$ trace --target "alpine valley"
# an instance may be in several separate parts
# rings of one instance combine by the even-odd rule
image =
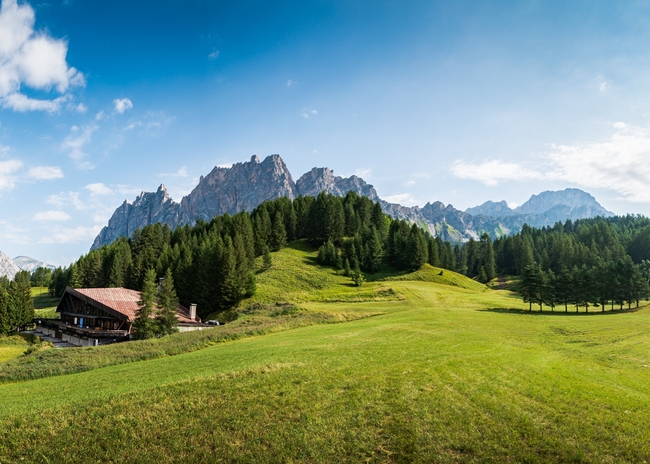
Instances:
[[[230,168],[216,167],[206,176],[202,176],[197,186],[179,202],[173,201],[162,183],[156,192],[142,192],[132,203],[127,200],[117,208],[108,222],[95,239],[91,250],[111,243],[120,236],[131,236],[136,229],[158,222],[169,225],[172,229],[180,225],[193,224],[200,219],[208,221],[219,214],[233,214],[243,210],[250,211],[265,201],[281,197],[316,196],[321,192],[342,196],[351,190],[372,200],[380,202],[385,213],[393,217],[416,223],[444,240],[457,243],[479,238],[485,231],[493,238],[518,232],[524,224],[536,227],[550,226],[559,221],[574,220],[599,216],[610,217],[613,213],[603,208],[593,196],[581,190],[569,188],[561,191],[546,191],[532,197],[518,208],[510,209],[505,201],[498,202],[488,201],[479,206],[462,211],[438,201],[422,206],[408,207],[382,200],[372,186],[356,175],[346,178],[337,176],[328,168],[314,168],[295,181],[279,154],[267,156],[262,162],[255,154],[249,162],[237,163]]]

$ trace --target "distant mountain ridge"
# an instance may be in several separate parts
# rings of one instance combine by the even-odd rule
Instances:
[[[136,229],[158,222],[169,225],[172,229],[180,225],[193,224],[199,219],[208,221],[215,216],[226,213],[233,214],[243,210],[250,211],[264,201],[282,197],[293,199],[300,195],[316,196],[323,191],[341,197],[351,190],[380,203],[385,213],[393,217],[420,224],[434,235],[453,242],[461,242],[472,238],[477,239],[484,232],[496,237],[517,232],[525,223],[537,227],[549,226],[557,222],[599,216],[609,217],[614,214],[604,209],[590,194],[577,189],[567,189],[555,192],[541,192],[516,209],[509,208],[506,202],[487,202],[464,212],[438,201],[422,206],[407,207],[380,199],[374,187],[356,175],[345,178],[336,175],[328,168],[315,168],[304,174],[295,182],[281,157],[277,154],[266,157],[262,162],[256,155],[247,162],[237,163],[229,168],[216,167],[205,177],[201,176],[198,185],[179,202],[174,202],[162,183],[156,192],[142,192],[132,203],[127,200],[117,209],[96,238],[91,249],[96,249],[122,236],[130,237]]]
[[[10,258],[0,251],[0,277],[5,276],[12,280],[19,271],[26,270],[31,273],[39,267],[46,267],[54,270],[55,266],[42,262],[26,256],[19,256],[13,259]]]

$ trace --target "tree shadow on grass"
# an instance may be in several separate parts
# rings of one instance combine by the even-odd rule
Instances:
[[[489,308],[478,310],[481,311],[511,314],[535,316],[601,316],[637,312],[640,308],[605,310],[604,312],[595,307],[593,311],[585,312],[583,308],[578,313],[574,309],[567,312],[563,310],[550,311],[547,308],[540,312],[539,309],[531,311],[527,309],[515,308]]]

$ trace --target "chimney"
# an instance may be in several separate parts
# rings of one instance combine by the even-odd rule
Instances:
[[[190,320],[195,320],[196,318],[196,304],[191,304],[190,307],[189,312],[189,316]]]

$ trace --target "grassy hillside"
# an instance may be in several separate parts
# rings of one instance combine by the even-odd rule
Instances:
[[[49,462],[472,462],[641,462],[650,459],[650,358],[650,310],[646,304],[636,312],[587,315],[542,314],[507,310],[526,307],[510,293],[427,281],[437,273],[429,268],[410,277],[379,276],[361,292],[391,287],[392,297],[352,296],[356,290],[327,268],[298,268],[309,273],[287,279],[292,265],[307,266],[314,253],[294,248],[274,254],[274,269],[258,275],[258,301],[272,301],[273,295],[297,302],[306,313],[377,314],[339,324],[312,325],[215,344],[184,354],[98,368],[86,372],[0,385],[0,461]],[[308,281],[320,284],[312,295]]]

